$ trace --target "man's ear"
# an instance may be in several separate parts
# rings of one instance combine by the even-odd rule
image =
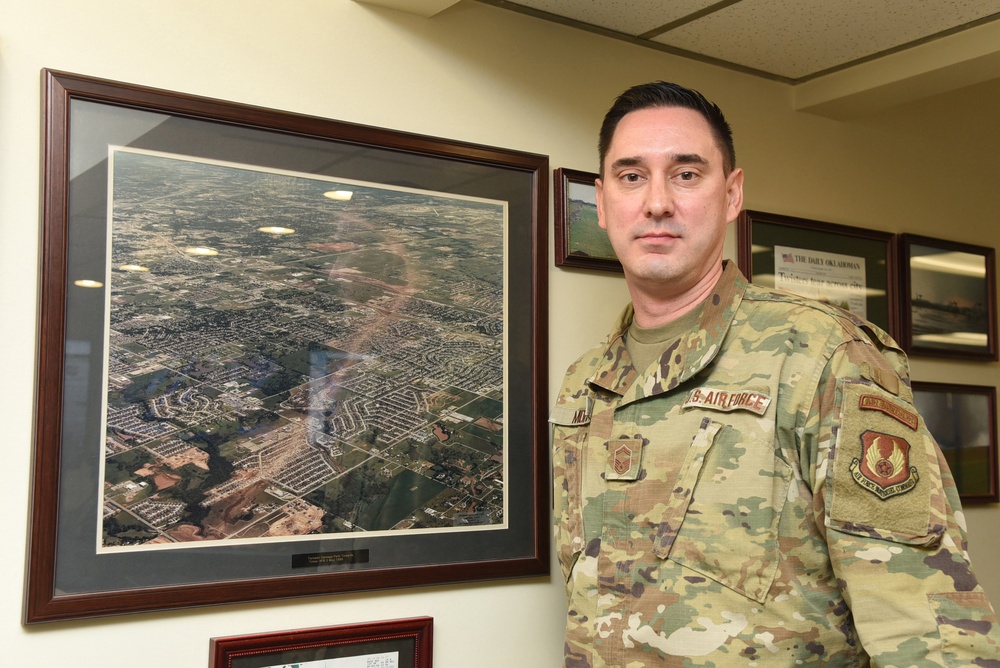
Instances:
[[[598,224],[602,229],[607,230],[602,204],[603,198],[603,181],[598,177],[595,181],[595,197],[598,220]]]
[[[744,171],[740,168],[734,168],[727,178],[727,220],[731,221],[736,219],[742,209],[743,195]]]

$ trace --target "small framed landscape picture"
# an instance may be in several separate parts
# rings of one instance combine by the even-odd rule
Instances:
[[[915,405],[938,444],[950,468],[961,498],[965,502],[1000,502],[997,478],[997,454],[996,391],[995,387],[923,382],[914,381],[912,385]]]
[[[574,267],[622,272],[622,268],[604,230],[598,224],[595,180],[599,177],[595,173],[559,168],[554,171],[555,223],[555,265],[561,267]]]

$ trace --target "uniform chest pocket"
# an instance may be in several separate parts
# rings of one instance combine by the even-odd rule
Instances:
[[[706,418],[694,439],[667,505],[664,521],[657,526],[654,550],[660,558],[670,559],[758,602],[765,599],[776,574],[779,561],[778,538],[780,521],[793,475],[791,467],[775,455],[772,441],[764,442],[762,438]]]

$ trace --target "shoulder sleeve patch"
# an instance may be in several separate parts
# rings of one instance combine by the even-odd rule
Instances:
[[[928,455],[933,446],[917,412],[906,402],[877,386],[860,383],[844,383],[842,389],[839,430],[827,473],[830,492],[829,518],[836,528],[904,542],[925,543],[937,536],[930,536],[931,506],[931,482],[936,478],[927,467],[937,466]]]

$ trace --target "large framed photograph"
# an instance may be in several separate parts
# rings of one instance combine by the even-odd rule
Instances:
[[[555,243],[555,266],[622,272],[622,266],[613,249],[606,233],[598,224],[595,181],[599,175],[593,173],[557,167],[554,171]]]
[[[903,298],[901,341],[908,353],[939,357],[998,360],[996,297],[995,249],[915,235],[904,234],[899,236],[902,269],[901,282]]]
[[[338,626],[215,638],[210,641],[210,668],[432,668],[433,619],[429,617],[414,618]]]
[[[44,190],[36,433],[25,619],[27,623],[205,604],[546,574],[549,568],[546,402],[546,221],[548,162],[545,156],[363,126],[45,70]]]
[[[962,502],[1000,502],[1000,491],[998,487],[996,387],[913,381],[912,385],[915,404],[930,431],[937,441],[953,475]]]
[[[839,306],[875,324],[894,337],[897,331],[896,262],[896,247],[894,234],[843,225],[756,211],[744,210],[738,218],[738,261],[741,271],[755,284],[789,291],[807,297]]]

